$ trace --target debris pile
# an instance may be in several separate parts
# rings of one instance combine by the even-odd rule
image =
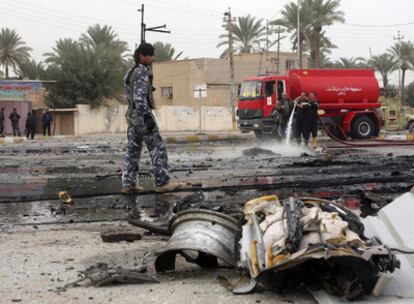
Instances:
[[[218,267],[220,260],[226,265],[243,270],[245,279],[231,290],[237,294],[250,293],[260,288],[282,292],[305,286],[312,290],[324,289],[333,294],[349,300],[354,300],[368,294],[379,294],[384,286],[383,274],[391,273],[400,266],[400,262],[389,248],[385,246],[376,238],[367,238],[364,234],[364,227],[359,217],[347,209],[330,201],[312,197],[290,198],[285,201],[280,201],[277,196],[271,195],[257,198],[247,202],[243,208],[244,221],[240,222],[237,218],[215,211],[200,209],[190,209],[178,212],[171,220],[169,227],[170,239],[155,261],[156,272],[175,270],[175,259],[177,254],[182,255],[187,262],[195,263],[204,268]]]
[[[352,300],[373,292],[382,273],[391,272],[400,265],[394,254],[375,239],[368,239],[363,235],[364,227],[357,217],[344,208],[328,201],[312,198],[292,198],[282,202],[275,196],[266,196],[249,201],[245,205],[244,211],[246,222],[242,228],[242,234],[239,244],[239,259],[238,266],[247,270],[252,281],[247,285],[234,289],[233,293],[245,293],[253,291],[259,283],[270,289],[280,291],[295,288],[302,285],[318,289],[323,287],[336,295]]]

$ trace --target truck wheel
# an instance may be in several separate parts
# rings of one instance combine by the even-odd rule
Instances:
[[[414,135],[414,121],[412,123],[411,121],[408,128],[409,132],[409,133],[413,133]]]
[[[367,139],[372,137],[375,131],[374,124],[372,120],[367,116],[362,115],[355,118],[352,123],[351,128],[351,137],[354,139]]]

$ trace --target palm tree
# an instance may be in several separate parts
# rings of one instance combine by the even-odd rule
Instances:
[[[57,66],[62,67],[63,63],[64,63],[66,58],[77,56],[80,45],[78,42],[70,38],[63,38],[65,39],[60,39],[56,42],[56,46],[52,48],[53,52],[51,52],[43,54],[46,58],[45,62],[49,64],[53,64]]]
[[[17,74],[19,78],[40,79],[44,78],[45,69],[44,64],[41,62],[37,62],[34,59],[25,61],[19,65],[17,70]]]
[[[181,56],[183,52],[182,51],[177,54],[175,54],[175,49],[171,44],[158,41],[153,44],[153,45],[155,49],[155,60],[158,62],[168,61],[177,60]]]
[[[95,48],[99,45],[104,45],[108,47],[115,48],[122,54],[128,50],[127,43],[119,40],[117,35],[111,26],[106,25],[102,26],[99,24],[95,24],[95,25],[88,27],[87,31],[81,35],[79,41],[83,44],[90,47]]]
[[[316,0],[303,0],[300,9],[300,27],[299,31],[300,37],[300,42],[301,57],[304,50],[309,49],[310,51],[310,62],[313,63],[313,67],[319,67],[321,62],[320,58],[322,53],[327,51],[325,49],[335,47],[326,36],[322,28],[331,25],[337,22],[343,22],[344,20],[342,11],[337,11],[339,6],[340,0]],[[293,47],[292,48],[294,51],[297,47],[297,6],[295,2],[291,2],[286,5],[281,13],[283,17],[273,21],[269,24],[283,26],[292,34],[291,38]]]
[[[335,62],[334,66],[335,68],[344,69],[353,69],[362,68],[366,67],[365,60],[364,58],[360,57],[355,57],[357,58],[352,57],[348,58],[342,57],[340,59]]]
[[[310,37],[311,58],[313,58],[316,65],[315,67],[318,68],[319,58],[320,57],[321,39],[323,27],[329,26],[337,22],[344,22],[344,12],[338,10],[340,5],[340,0],[307,0],[309,3],[309,7],[311,15],[310,18],[311,19],[310,26]]]
[[[284,8],[281,13],[282,17],[279,19],[274,20],[270,22],[270,25],[279,25],[286,28],[287,32],[292,34],[291,36],[292,46],[292,50],[297,50],[297,38],[298,34],[297,27],[297,6],[295,2],[291,2],[286,4]],[[310,24],[309,2],[310,1],[304,1],[300,7],[300,30],[299,28],[300,39],[299,43],[300,47],[300,54],[301,58],[304,50],[304,44],[307,39],[307,29],[309,28]]]
[[[236,23],[232,23],[229,25],[230,29],[228,29],[233,35],[233,40],[235,44],[234,51],[240,53],[251,53],[260,50],[260,44],[265,41],[264,37],[266,32],[266,28],[262,26],[262,19],[255,20],[257,19],[249,15],[246,16],[238,17]],[[222,41],[216,47],[227,46],[229,43],[229,38],[227,33],[219,36]],[[228,56],[229,50],[227,47],[226,50],[221,54],[220,58],[225,58]]]
[[[381,74],[385,95],[387,97],[389,96],[388,83],[388,75],[397,69],[398,69],[398,65],[396,60],[395,59],[392,55],[387,53],[382,53],[384,54],[376,55],[372,56],[367,62],[368,66],[372,67],[373,68]]]
[[[406,41],[402,41],[397,43],[389,49],[389,53],[394,56],[398,63],[399,68],[401,71],[401,79],[400,96],[401,102],[404,102],[404,92],[405,74],[408,69],[413,68],[412,62],[414,61],[414,44],[410,41],[404,42]]]
[[[9,66],[16,70],[17,66],[24,61],[29,59],[30,57],[29,53],[32,49],[29,47],[25,46],[25,42],[21,40],[20,36],[18,35],[16,31],[8,28],[2,28],[0,34],[0,64],[5,67],[5,78],[7,79],[9,76]]]

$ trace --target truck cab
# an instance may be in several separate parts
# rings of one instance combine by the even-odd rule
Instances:
[[[276,129],[276,119],[271,115],[273,110],[276,105],[278,100],[283,92],[287,91],[286,85],[287,77],[264,76],[266,77],[256,77],[250,78],[243,82],[241,86],[239,98],[237,115],[238,117],[238,127],[243,133],[253,131],[258,138],[263,138],[267,135],[273,136],[277,136]]]

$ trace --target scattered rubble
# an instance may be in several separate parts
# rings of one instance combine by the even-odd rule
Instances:
[[[270,156],[274,156],[279,155],[271,150],[258,147],[254,147],[252,148],[251,148],[243,150],[243,155],[246,156],[252,156],[252,157],[261,155]]]
[[[102,234],[101,235],[102,241],[108,243],[115,243],[123,241],[130,242],[132,242],[137,241],[142,239],[142,235],[138,233],[128,232],[107,232]]]

